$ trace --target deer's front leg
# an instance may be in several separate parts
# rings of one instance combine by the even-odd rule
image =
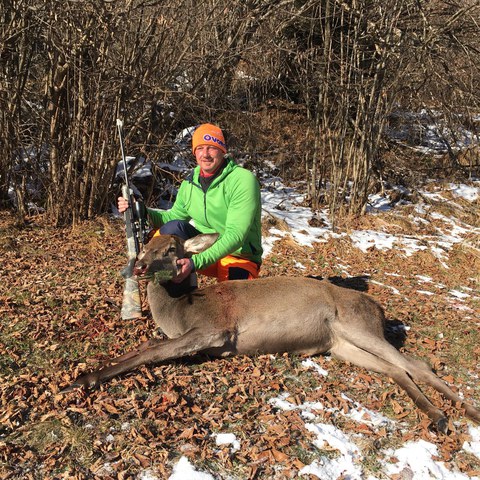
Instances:
[[[203,327],[202,329],[196,328],[192,329],[182,336],[177,338],[164,340],[154,339],[153,345],[141,350],[140,348],[115,359],[113,364],[93,372],[81,376],[71,385],[62,391],[62,393],[70,391],[77,387],[93,388],[97,386],[102,382],[108,380],[117,375],[131,370],[141,365],[148,364],[157,363],[194,354],[206,350],[214,348],[219,348],[229,345],[231,338],[231,332],[224,330],[210,329]]]

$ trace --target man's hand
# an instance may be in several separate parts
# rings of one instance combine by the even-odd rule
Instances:
[[[171,280],[175,283],[180,283],[186,278],[194,271],[194,267],[193,262],[190,258],[183,258],[177,260],[177,267],[180,269],[176,277],[175,277]]]
[[[128,208],[129,207],[128,200],[122,197],[118,197],[118,207],[119,213],[124,213]]]

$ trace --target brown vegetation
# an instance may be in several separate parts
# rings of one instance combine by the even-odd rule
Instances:
[[[328,202],[333,217],[362,214],[373,179],[397,179],[396,160],[405,153],[394,154],[384,134],[394,121],[391,114],[424,108],[444,130],[448,149],[447,164],[422,160],[422,169],[435,173],[438,166],[450,176],[457,170],[467,174],[475,167],[469,157],[459,156],[454,141],[463,125],[478,136],[478,71],[479,5],[477,1],[425,1],[367,0],[348,2],[333,0],[235,1],[223,4],[213,1],[174,0],[64,1],[60,9],[54,0],[7,0],[0,5],[0,55],[0,198],[6,202],[8,188],[15,190],[18,214],[24,216],[32,202],[46,211],[56,224],[74,223],[106,211],[116,192],[112,190],[112,180],[119,155],[114,120],[121,116],[127,128],[127,152],[162,161],[172,158],[174,137],[181,129],[206,121],[216,121],[231,134],[233,150],[254,160],[271,159],[305,177],[311,205]],[[162,176],[165,172],[156,168],[155,175]],[[409,160],[406,173],[413,167]]]

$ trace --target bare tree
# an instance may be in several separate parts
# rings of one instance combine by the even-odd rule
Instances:
[[[309,200],[315,208],[325,201],[330,207],[333,217],[363,213],[372,178],[383,174],[384,130],[394,109],[427,107],[433,112],[442,111],[451,153],[450,167],[458,165],[455,134],[462,123],[473,125],[478,108],[478,0],[443,2],[376,0],[255,0],[223,2],[212,0],[199,3],[192,0],[119,0],[111,3],[94,0],[65,0],[59,9],[57,0],[4,0],[1,5],[0,147],[0,198],[4,200],[15,190],[19,214],[23,217],[33,196],[32,182],[43,195],[34,201],[48,212],[55,223],[76,222],[105,211],[113,199],[112,183],[119,155],[114,125],[117,116],[125,120],[127,153],[155,159],[170,155],[175,132],[203,121],[216,121],[241,140],[235,145],[253,158],[264,152],[280,155],[283,149],[306,173]],[[266,139],[257,122],[258,116],[278,115],[275,105],[294,105],[301,125],[290,126],[299,133],[294,144]]]

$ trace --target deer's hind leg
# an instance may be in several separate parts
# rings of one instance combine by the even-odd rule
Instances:
[[[436,375],[425,361],[408,356],[401,353],[394,347],[384,339],[374,336],[368,336],[363,332],[349,332],[348,337],[345,331],[339,333],[346,343],[354,343],[358,348],[371,353],[376,358],[380,358],[392,365],[394,365],[407,372],[414,382],[421,382],[435,389],[446,398],[454,403],[459,403],[465,410],[467,416],[477,423],[480,423],[480,411],[460,398],[457,394],[450,389],[447,384]]]
[[[367,351],[362,349],[347,341],[339,339],[331,350],[332,356],[338,359],[346,361],[369,370],[384,374],[390,377],[402,388],[403,388],[418,408],[428,415],[439,431],[445,432],[447,428],[447,420],[443,412],[431,403],[428,399],[404,369]]]
[[[465,411],[466,416],[473,420],[478,424],[480,424],[480,410],[469,404],[453,391],[449,387],[446,383],[433,372],[426,362],[406,355],[403,355],[416,367],[411,374],[415,381],[419,381],[431,386],[439,392],[446,398],[456,404],[460,404]]]

